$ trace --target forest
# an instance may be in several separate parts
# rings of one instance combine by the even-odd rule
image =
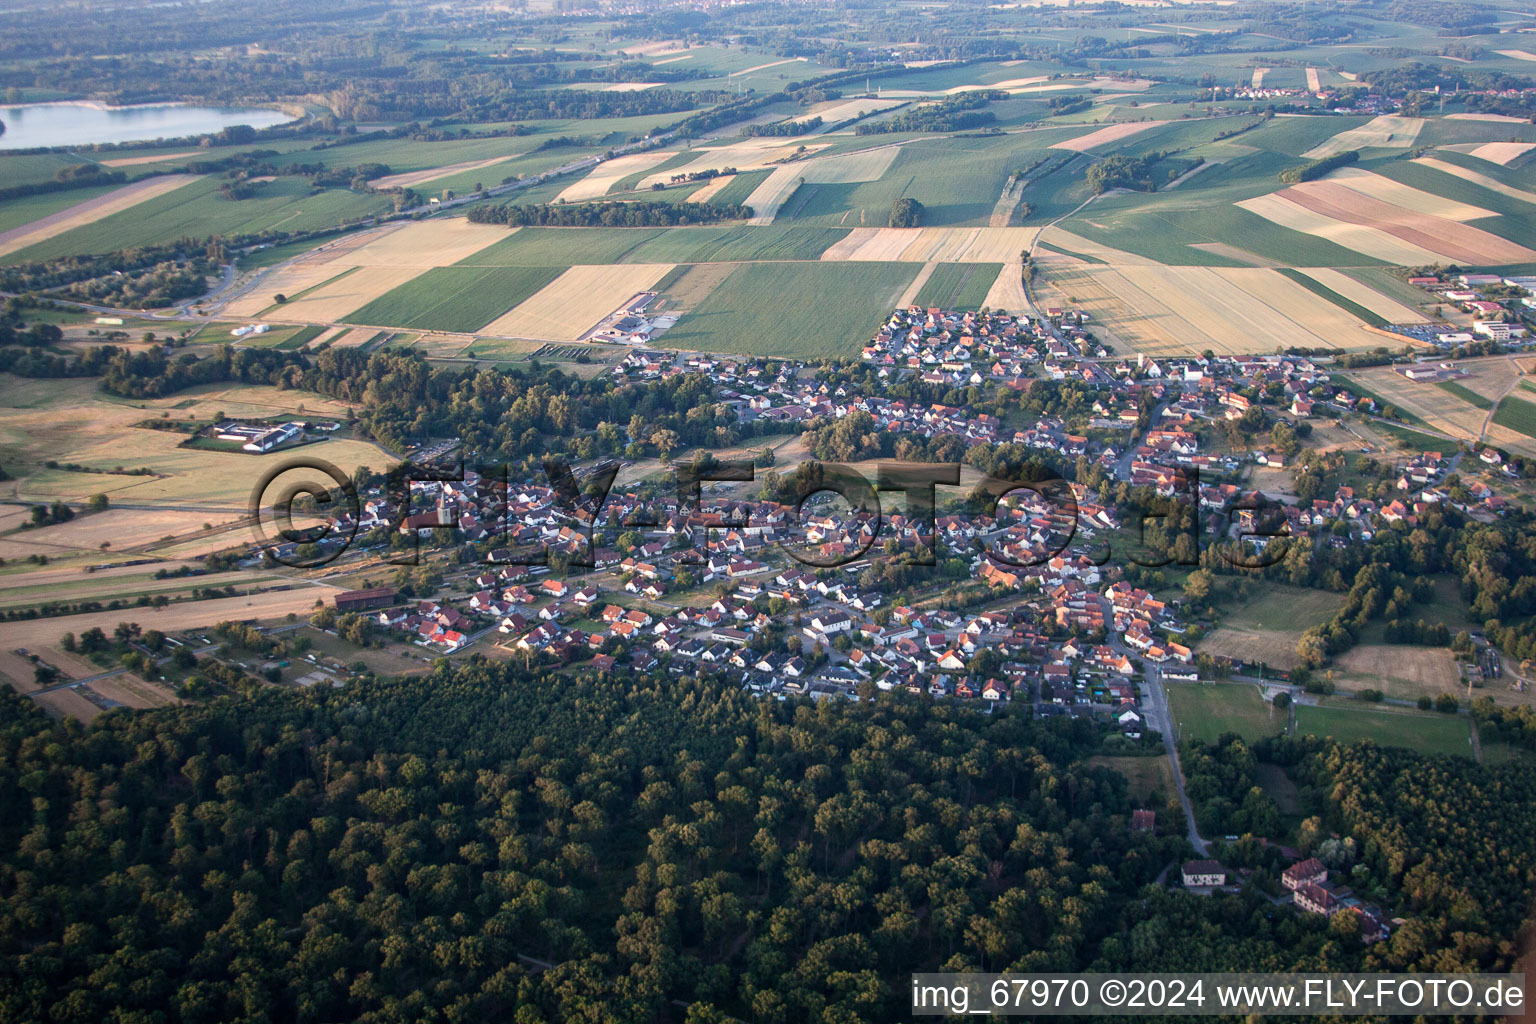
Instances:
[[[1149,883],[1185,850],[1183,839],[1130,831],[1124,778],[1083,762],[1100,743],[1092,725],[886,695],[867,702],[764,702],[708,682],[621,674],[547,678],[515,664],[472,661],[413,680],[358,682],[344,691],[264,691],[185,707],[105,715],[90,727],[53,722],[8,690],[0,701],[0,1017],[13,1021],[192,1020],[717,1021],[880,1021],[901,1017],[911,970],[1443,969],[1508,967],[1522,904],[1498,895],[1530,886],[1533,858],[1532,783],[1513,770],[1311,741],[1271,752],[1302,777],[1324,827],[1357,837],[1366,887],[1379,887],[1413,919],[1385,943],[1367,948],[1340,922],[1277,911],[1259,894],[1196,899]],[[1478,829],[1461,828],[1467,807],[1477,810]]]

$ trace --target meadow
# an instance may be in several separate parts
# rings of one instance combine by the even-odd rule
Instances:
[[[984,263],[980,264],[938,264],[913,300],[920,306],[937,306],[943,309],[960,310],[978,309],[986,303],[988,293],[1002,268],[1001,264]]]
[[[1403,746],[1425,753],[1471,757],[1470,720],[1464,716],[1358,709],[1351,707],[1302,705],[1296,708],[1297,733],[1327,736],[1341,743],[1352,744],[1368,739],[1380,746]]]
[[[1166,684],[1166,690],[1178,739],[1196,739],[1213,743],[1226,733],[1236,733],[1249,743],[1284,732],[1288,723],[1288,715],[1264,701],[1257,687],[1248,683],[1190,684]]]
[[[740,265],[666,335],[662,343],[667,347],[710,352],[813,358],[834,355],[856,357],[885,314],[891,309],[920,268],[911,264],[885,263],[764,263]]]

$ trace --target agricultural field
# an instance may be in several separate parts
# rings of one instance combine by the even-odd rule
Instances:
[[[1379,746],[1404,746],[1429,754],[1471,757],[1470,720],[1465,716],[1359,709],[1348,707],[1303,705],[1296,708],[1297,733],[1327,736],[1347,745],[1369,739]]]
[[[1053,268],[1049,280],[1071,305],[1084,307],[1103,328],[1129,350],[1155,355],[1196,354],[1205,350],[1235,354],[1270,352],[1292,346],[1364,350],[1380,345],[1380,337],[1364,330],[1359,320],[1335,304],[1268,268],[1235,268],[1085,265]]]
[[[176,191],[199,179],[192,175],[166,175],[141,180],[115,188],[83,201],[76,201],[55,211],[0,233],[0,256],[8,256],[122,213],[156,198]]]
[[[913,301],[918,305],[960,310],[977,309],[987,304],[987,297],[1002,268],[1002,264],[938,264],[918,291]]]
[[[513,338],[570,342],[579,340],[596,327],[599,321],[639,294],[653,287],[672,270],[673,264],[624,264],[617,266],[575,266],[564,271],[543,287],[484,327],[484,333]]]
[[[349,322],[381,326],[468,333],[481,329],[547,285],[563,272],[562,268],[538,267],[494,267],[484,268],[450,266],[431,269],[349,314]]]
[[[1217,603],[1222,621],[1199,644],[1199,652],[1289,670],[1298,664],[1296,647],[1306,629],[1331,619],[1343,602],[1342,596],[1328,591],[1301,589],[1266,582],[1257,594],[1242,604],[1225,601]]]
[[[920,268],[906,263],[760,263],[740,265],[664,337],[667,347],[710,352],[811,357],[838,354],[856,357],[885,313],[892,309]]]
[[[1250,743],[1286,731],[1289,716],[1285,710],[1277,710],[1261,696],[1258,687],[1248,683],[1183,683],[1165,685],[1176,734],[1179,739],[1196,739],[1213,743],[1224,733],[1237,733]]]
[[[1516,432],[1528,438],[1536,439],[1536,404],[1511,396],[1505,398],[1499,405],[1493,416],[1493,425],[1501,429]],[[1528,449],[1529,445],[1523,446]]]
[[[1471,440],[1482,438],[1500,446],[1518,451],[1536,453],[1533,438],[1519,429],[1519,409],[1513,406],[1514,413],[1503,412],[1505,405],[1519,399],[1505,398],[1490,420],[1488,408],[1514,386],[1517,370],[1508,360],[1485,359],[1463,365],[1473,374],[1456,382],[1460,388],[1472,393],[1477,399],[1464,396],[1457,389],[1442,387],[1434,383],[1410,381],[1386,366],[1350,372],[1347,377],[1351,384],[1358,383],[1384,402],[1388,402],[1430,428]]]
[[[1336,684],[1341,691],[1379,689],[1386,697],[1412,701],[1423,695],[1434,697],[1444,693],[1458,695],[1466,693],[1455,662],[1448,648],[1421,647],[1414,645],[1360,644],[1336,657],[1333,666]],[[1432,610],[1416,608],[1406,616],[1411,622],[1420,618],[1433,625],[1439,618]]]

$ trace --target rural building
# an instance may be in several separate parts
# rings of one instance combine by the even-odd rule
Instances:
[[[1328,873],[1326,866],[1315,858],[1309,858],[1293,865],[1283,872],[1281,881],[1285,888],[1294,891],[1303,885],[1309,884],[1316,885],[1326,881]]]
[[[1225,885],[1227,874],[1225,869],[1219,862],[1207,859],[1187,862],[1182,865],[1181,872],[1183,884],[1186,888],[1213,888]]]
[[[337,594],[334,600],[336,610],[342,613],[363,611],[390,606],[396,602],[397,592],[392,588],[375,588],[373,589],[350,591]]]
[[[1294,899],[1296,905],[1307,912],[1331,916],[1341,908],[1341,901],[1331,892],[1315,884],[1308,883],[1300,886],[1295,890]]]
[[[1147,809],[1137,809],[1132,812],[1131,827],[1132,831],[1151,831],[1155,829],[1156,816],[1155,811]]]

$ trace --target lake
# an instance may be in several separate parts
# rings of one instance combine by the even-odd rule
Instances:
[[[209,107],[163,104],[109,108],[63,103],[46,103],[0,107],[0,119],[7,127],[0,139],[0,151],[49,147],[130,142],[201,135],[216,132],[228,126],[246,124],[260,129],[294,119],[278,109]]]

